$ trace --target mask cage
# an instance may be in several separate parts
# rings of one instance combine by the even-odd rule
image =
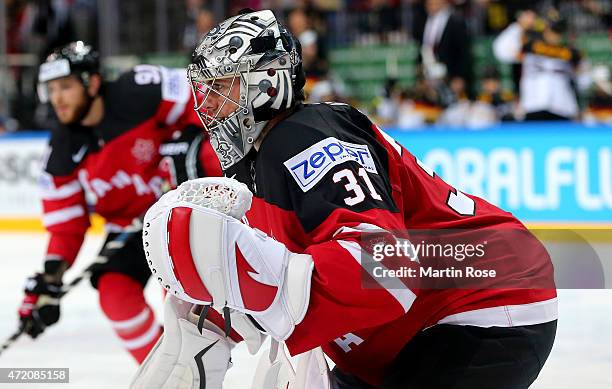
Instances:
[[[230,65],[206,68],[199,64],[189,64],[188,69],[189,79],[194,100],[194,108],[198,115],[206,131],[210,133],[216,129],[228,120],[238,115],[239,113],[248,114],[248,88],[244,86],[245,94],[240,93],[239,101],[233,100],[230,95],[237,82],[242,82],[243,74],[247,80],[250,72],[250,65],[244,69],[239,65]],[[206,109],[206,103],[209,98],[221,98],[222,100],[218,107],[212,110]],[[237,107],[231,114],[225,117],[219,117],[227,104],[232,104]],[[227,86],[220,86],[216,81],[231,79],[231,83]]]

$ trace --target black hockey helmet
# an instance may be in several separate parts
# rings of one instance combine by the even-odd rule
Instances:
[[[99,54],[91,46],[86,44],[82,41],[76,41],[56,49],[52,53],[48,55],[44,62],[40,65],[38,77],[38,94],[41,102],[48,102],[48,94],[46,84],[49,81],[71,75],[76,75],[85,86],[88,86],[91,75],[100,73],[100,67]]]

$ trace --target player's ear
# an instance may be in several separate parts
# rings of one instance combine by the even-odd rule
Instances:
[[[101,86],[102,80],[100,75],[98,74],[92,74],[90,77],[88,86],[87,90],[88,94],[90,97],[94,97],[98,95]]]

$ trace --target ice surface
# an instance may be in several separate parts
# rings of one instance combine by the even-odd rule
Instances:
[[[49,386],[65,388],[114,389],[127,388],[137,366],[128,353],[124,351],[99,308],[96,293],[86,281],[65,297],[62,303],[62,316],[60,322],[47,330],[39,339],[33,341],[25,337],[20,339],[0,357],[0,367],[70,367],[70,384],[59,385],[21,384],[19,388],[40,388]],[[532,388],[539,389],[573,389],[577,387],[592,389],[612,389],[612,291],[591,291],[561,290],[560,295],[560,317],[557,339],[553,352],[540,376]],[[14,234],[2,233],[0,237],[0,257],[3,267],[0,271],[1,304],[0,317],[0,337],[2,341],[15,331],[17,324],[16,311],[20,301],[25,278],[40,267],[46,244],[46,236],[42,234]],[[243,345],[239,345],[233,354],[233,366],[228,373],[225,388],[240,389],[250,388],[251,377],[257,362],[257,357],[251,357]],[[75,267],[67,273],[66,280],[70,280],[93,260],[102,242],[101,236],[94,235],[87,238]],[[147,287],[147,299],[154,307],[159,319],[162,300],[160,288],[153,281]]]

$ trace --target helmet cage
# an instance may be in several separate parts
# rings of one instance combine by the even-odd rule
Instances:
[[[210,137],[211,143],[219,158],[222,168],[225,169],[244,157],[248,149],[244,146],[254,142],[254,137],[243,135],[253,129],[253,121],[248,114],[252,114],[247,105],[248,89],[245,85],[250,71],[248,64],[227,65],[207,68],[190,63],[187,70],[194,100],[194,108],[199,118]],[[231,90],[236,87],[236,83],[239,83],[240,92],[239,102],[231,98]],[[207,101],[211,98],[219,99],[220,103],[210,111],[207,107]],[[228,104],[236,107],[228,116],[221,117],[221,113]],[[217,80],[231,80],[228,86],[218,88]]]
[[[226,66],[227,73],[223,73],[220,69],[214,68],[205,69],[192,64],[188,66],[188,71],[194,102],[194,108],[207,132],[212,132],[225,121],[237,115],[241,111],[246,114],[246,98],[240,98],[240,101],[235,101],[230,95],[237,81],[240,82],[240,90],[248,93],[248,88],[243,88],[244,78],[239,70],[241,66]],[[213,96],[222,100],[221,104],[212,112],[207,109],[205,105],[208,99]],[[223,118],[219,116],[228,103],[236,105],[236,109],[229,115]],[[226,87],[218,87],[217,81],[231,79],[231,83]],[[246,77],[248,78],[249,69],[247,67],[246,72]],[[212,77],[208,78],[206,76],[212,74]]]

